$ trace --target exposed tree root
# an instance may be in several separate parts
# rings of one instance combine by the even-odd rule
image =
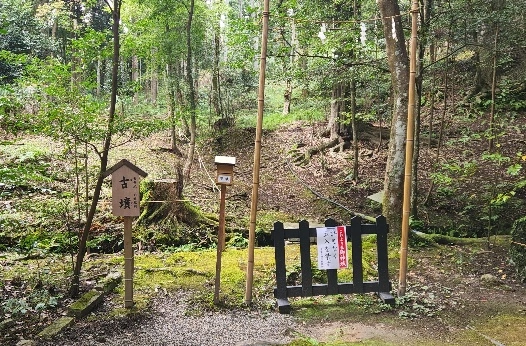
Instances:
[[[317,154],[325,151],[342,152],[347,149],[351,148],[351,144],[352,136],[344,137],[339,136],[313,147],[304,150],[299,149],[305,146],[299,143],[295,148],[290,150],[289,154],[292,160],[296,165],[300,166],[308,164],[313,156]],[[361,123],[360,128],[359,137],[360,141],[369,141],[377,146],[384,145],[389,141],[389,129],[377,127],[367,123]],[[324,132],[319,134],[321,136],[328,134]]]
[[[146,182],[141,187],[142,191],[142,213],[138,220],[139,223],[150,224],[168,221],[174,224],[182,223],[191,226],[198,226],[202,225],[217,226],[217,219],[213,216],[204,213],[189,200],[184,200],[178,191],[179,188],[177,180],[158,180]]]

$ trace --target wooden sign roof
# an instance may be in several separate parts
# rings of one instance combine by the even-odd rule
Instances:
[[[234,166],[236,163],[236,159],[235,157],[221,156],[215,156],[215,164],[225,164]]]
[[[147,176],[148,174],[127,160],[123,159],[103,173],[103,177],[106,177],[117,171],[121,167],[125,166],[129,168],[143,178]]]

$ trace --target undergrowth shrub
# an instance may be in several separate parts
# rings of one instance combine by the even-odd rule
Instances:
[[[514,222],[511,233],[512,237],[512,243],[510,249],[510,256],[511,262],[515,265],[519,279],[526,282],[526,215]]]

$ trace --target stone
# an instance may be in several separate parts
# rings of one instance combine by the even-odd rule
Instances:
[[[121,281],[122,279],[122,274],[119,272],[111,272],[93,288],[96,290],[102,292],[106,294],[114,290]]]
[[[67,317],[62,317],[58,319],[39,333],[38,336],[39,337],[43,339],[50,339],[54,337],[60,333],[66,328],[74,324],[75,318],[70,316],[65,316]]]
[[[497,284],[499,283],[499,279],[493,275],[491,274],[483,274],[480,279],[482,282],[490,284]]]
[[[94,289],[89,291],[83,295],[69,307],[68,311],[68,315],[74,317],[78,319],[82,318],[86,316],[98,306],[103,300],[104,292],[98,291]]]

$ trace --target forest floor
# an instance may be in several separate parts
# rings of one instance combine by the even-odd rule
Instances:
[[[298,322],[296,334],[304,346],[321,342],[332,344],[352,344],[356,342],[374,345],[440,345],[445,344],[468,345],[525,345],[526,319],[526,285],[517,279],[507,257],[510,239],[504,235],[487,239],[461,239],[442,237],[431,246],[411,246],[409,257],[408,289],[406,297],[399,298],[395,307],[384,306],[370,296],[338,296],[333,300],[322,298],[293,300],[293,317]],[[381,212],[380,204],[366,197],[382,190],[387,142],[360,142],[359,178],[356,182],[351,179],[352,151],[329,151],[313,156],[306,164],[294,164],[294,156],[326,140],[317,136],[324,125],[297,122],[273,131],[265,131],[263,135],[259,192],[258,225],[269,230],[274,221],[296,222],[301,219],[319,223],[330,217],[347,224],[353,212],[374,216]],[[236,156],[233,185],[227,189],[226,208],[228,229],[242,230],[247,228],[250,209],[254,139],[254,130],[234,128],[201,143],[189,183],[185,186],[184,197],[200,207],[203,211],[214,214],[218,212],[218,194],[214,181],[214,155]],[[165,134],[129,144],[116,150],[110,159],[113,164],[124,157],[147,172],[152,180],[173,178],[174,157],[165,149],[169,147],[169,136]],[[69,335],[87,336],[103,329],[107,335],[114,333],[133,333],[135,321],[141,325],[164,307],[149,303],[142,313],[112,318],[112,308],[103,308],[96,317],[80,323]],[[63,313],[68,300],[62,300],[56,310],[20,321],[9,331],[2,331],[1,344],[9,344],[24,338],[31,338],[50,321]],[[6,273],[0,286],[4,302],[15,297],[27,283],[20,277],[8,277]],[[96,224],[97,230],[118,229],[108,217],[110,188],[106,185]],[[433,148],[422,148],[422,191],[426,191],[431,173]],[[13,259],[12,253],[4,252],[0,254],[0,263],[5,271],[21,262],[34,270],[36,264]],[[396,244],[391,244],[390,263],[391,280],[396,291],[398,260]],[[84,279],[93,281],[115,261],[109,258],[103,269],[91,266]],[[448,203],[441,200],[440,207],[423,208],[423,215],[434,221],[433,216],[445,212],[442,207]],[[476,147],[463,149],[460,155],[479,155],[483,146],[480,142]],[[42,145],[43,139],[28,137],[20,140],[21,144]],[[526,139],[524,132],[519,131],[510,138],[520,143]],[[156,245],[146,241],[141,251],[156,251]],[[64,152],[60,146],[45,144],[48,149],[57,153]],[[64,162],[51,162],[56,170],[65,169]],[[31,198],[49,198],[44,192],[35,192]],[[17,203],[4,199],[3,211]],[[65,260],[49,257],[51,261],[60,262]],[[48,266],[38,262],[38,270]],[[455,205],[450,205],[451,215],[455,212]],[[108,320],[119,320],[118,327]],[[450,214],[445,214],[443,219],[451,218]],[[60,342],[68,344],[67,337]],[[107,301],[110,307],[116,303]]]

